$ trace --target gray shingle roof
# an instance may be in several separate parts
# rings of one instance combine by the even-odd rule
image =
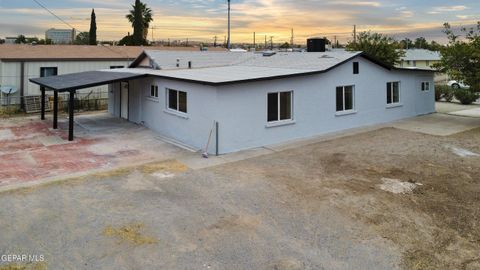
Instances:
[[[401,60],[408,61],[438,61],[442,58],[439,52],[422,49],[410,49],[405,51],[405,56],[401,58],[403,59]]]

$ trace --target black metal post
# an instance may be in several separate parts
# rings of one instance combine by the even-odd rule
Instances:
[[[216,156],[219,156],[219,124],[216,120],[215,124],[216,136],[215,135],[216,139]]]
[[[53,129],[57,129],[58,127],[58,91],[54,91],[54,95],[53,114]]]
[[[41,90],[41,120],[45,120],[45,90],[43,87]]]
[[[69,141],[73,141],[74,137],[74,98],[75,90],[71,90],[73,91],[70,91],[69,102]]]

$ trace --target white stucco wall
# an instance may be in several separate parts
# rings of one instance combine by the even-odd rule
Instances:
[[[219,141],[221,153],[226,153],[251,148],[275,144],[295,139],[304,138],[351,128],[387,122],[410,117],[435,112],[434,91],[421,92],[420,85],[423,80],[430,81],[433,89],[433,73],[424,73],[386,70],[362,58],[358,58],[354,60],[360,62],[360,74],[354,75],[352,71],[352,61],[324,74],[271,81],[266,81],[219,87],[218,92],[218,111],[230,112],[226,114],[219,114],[220,130]],[[294,124],[274,127],[267,127],[267,92],[294,91],[294,97],[293,114]],[[336,116],[336,86],[355,85],[355,114]],[[402,106],[387,109],[386,98],[386,82],[401,81],[400,96]]]
[[[362,58],[358,58],[323,74],[238,84],[214,87],[170,80],[149,78],[137,80],[131,86],[131,100],[130,105],[131,121],[143,124],[160,134],[196,148],[204,147],[214,120],[219,122],[219,153],[226,153],[304,138],[361,126],[376,124],[435,112],[433,77],[433,73],[413,71],[389,71]],[[267,128],[267,92],[293,91],[293,113],[294,123],[287,125]],[[188,113],[186,118],[169,113],[166,109],[166,87],[188,92]],[[336,86],[355,85],[355,107],[356,113],[340,116],[336,114]],[[386,103],[386,83],[400,81],[400,106],[389,108]],[[159,84],[159,100],[153,100],[149,97],[151,83]],[[420,88],[422,81],[430,81],[432,90],[423,93]],[[352,61],[360,61],[360,74],[354,76],[352,68]],[[209,152],[214,153],[214,136]],[[119,100],[113,94],[111,102]]]

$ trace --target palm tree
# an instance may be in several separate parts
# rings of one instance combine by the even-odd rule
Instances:
[[[147,7],[148,6],[144,3],[140,2],[140,6],[142,11],[143,18],[144,32],[144,39],[147,39],[149,26],[150,24],[153,20],[153,13],[151,9]],[[132,25],[133,26],[134,26],[135,18],[135,7],[133,4],[129,14],[126,15],[126,17]]]

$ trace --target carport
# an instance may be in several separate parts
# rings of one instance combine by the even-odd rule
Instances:
[[[45,120],[45,91],[54,91],[53,122],[53,129],[58,129],[58,92],[69,92],[69,103],[68,107],[69,115],[69,141],[73,141],[74,137],[74,96],[76,91],[82,89],[108,84],[118,82],[130,80],[149,76],[145,74],[123,72],[105,71],[89,71],[87,72],[75,73],[63,75],[30,79],[29,81],[40,86],[41,88],[41,120]]]

